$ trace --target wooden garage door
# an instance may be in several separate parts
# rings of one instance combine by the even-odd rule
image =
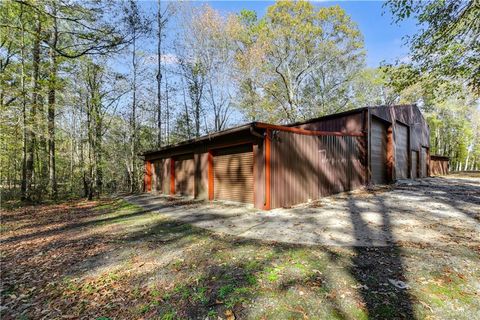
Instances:
[[[217,150],[214,153],[213,161],[214,173],[214,199],[222,200],[226,200],[245,203],[253,203],[253,159],[252,144],[232,148]]]
[[[387,183],[387,156],[386,158],[387,150],[387,128],[385,124],[381,121],[372,117],[371,140],[371,162],[372,182],[375,184],[382,184]]]
[[[395,159],[396,179],[408,179],[408,127],[400,123],[396,123],[395,130]]]
[[[152,190],[158,193],[162,193],[163,191],[163,183],[164,179],[163,175],[164,159],[159,159],[152,162],[153,167],[154,167],[152,171],[153,171],[152,182]]]
[[[427,177],[428,171],[427,166],[428,168],[428,150],[426,147],[422,147],[421,163],[421,177]]]
[[[194,196],[194,163],[193,154],[178,157],[174,159],[175,173],[175,193],[181,195]]]
[[[418,164],[419,164],[418,160],[419,156],[418,155],[418,151],[413,151],[411,152],[412,166],[411,165],[412,174],[411,176],[413,179],[418,178]]]

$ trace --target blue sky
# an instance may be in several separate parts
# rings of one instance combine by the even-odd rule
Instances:
[[[318,6],[326,6],[339,5],[347,12],[358,25],[361,31],[364,36],[367,53],[367,65],[370,67],[377,67],[382,61],[393,62],[397,59],[406,59],[408,55],[408,49],[404,44],[403,36],[412,35],[416,32],[418,28],[414,20],[403,21],[399,24],[394,24],[391,16],[388,10],[383,8],[383,1],[318,1],[313,3]],[[238,12],[243,9],[255,10],[259,16],[264,15],[268,7],[275,2],[272,1],[197,1],[192,4],[197,5],[207,4],[225,14],[233,12]],[[156,1],[154,2],[143,2],[146,7],[152,6],[156,8]]]

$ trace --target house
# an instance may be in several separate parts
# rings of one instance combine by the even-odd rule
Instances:
[[[429,129],[420,111],[416,105],[366,107],[287,125],[276,125],[254,122],[143,153],[145,164],[145,192],[190,196],[198,199],[225,200],[251,204],[256,208],[269,209],[295,205],[336,193],[355,189],[369,184],[385,184],[400,179],[425,177],[429,175]]]

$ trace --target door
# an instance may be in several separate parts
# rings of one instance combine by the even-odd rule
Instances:
[[[253,203],[253,152],[252,145],[243,145],[241,146],[216,150],[213,154],[214,181],[213,185],[214,191],[214,199],[221,200],[225,200],[246,203]]]
[[[396,179],[408,179],[408,128],[407,126],[397,122],[395,126],[395,161]]]
[[[194,162],[193,153],[188,155],[183,155],[175,158],[174,161],[175,173],[174,171],[175,181],[175,193],[180,195],[189,196],[194,196]]]
[[[384,184],[388,182],[387,175],[387,127],[385,123],[372,117],[371,128],[371,176],[373,184]]]
[[[422,147],[421,166],[421,177],[427,177],[428,173],[428,160],[429,162],[428,155],[428,150],[426,147]]]
[[[418,151],[413,151],[412,149],[411,155],[412,163],[411,169],[412,173],[411,176],[414,180],[415,179],[419,177],[418,172],[419,166],[418,168],[419,161]]]

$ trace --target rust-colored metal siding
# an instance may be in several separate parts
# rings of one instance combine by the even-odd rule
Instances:
[[[426,147],[422,147],[421,150],[421,177],[427,177],[428,175],[428,165],[429,161],[428,156],[428,150]]]
[[[152,191],[153,191],[157,193],[163,193],[164,181],[165,177],[163,172],[165,159],[159,159],[152,162],[153,167],[152,186]]]
[[[254,181],[254,187],[253,185],[254,193],[254,206],[257,208],[262,208],[265,204],[265,166],[264,147],[264,143],[261,143],[253,145],[254,163],[253,169]]]
[[[195,170],[193,154],[189,154],[191,155],[187,155],[176,157],[174,161],[175,173],[174,171],[175,179],[175,193],[181,195],[194,196],[194,178]]]
[[[418,168],[419,163],[418,158],[419,158],[418,153],[418,151],[412,150],[411,153],[412,164],[411,165],[411,176],[414,180],[415,179],[419,177],[418,172],[419,166]]]
[[[195,184],[194,182],[195,190],[195,195],[194,195],[196,199],[204,199],[204,200],[208,199],[208,153],[198,153],[200,154],[195,154],[194,158],[195,162]]]
[[[395,125],[394,135],[395,133],[395,163],[396,179],[407,179],[408,177],[408,127],[402,124],[397,122]]]
[[[387,175],[387,126],[383,121],[373,118],[372,117],[371,126],[371,172],[372,176],[371,176],[373,184],[384,184],[388,182]]]
[[[253,152],[252,145],[244,145],[235,147],[216,150],[213,157],[214,177],[214,199],[221,200],[226,200],[245,203],[253,203]]]
[[[271,152],[271,208],[285,207],[317,199],[323,196],[357,188],[364,184],[364,177],[365,169],[362,162],[363,156],[363,137],[310,136],[285,132],[275,132],[272,137]]]
[[[430,158],[430,168],[431,176],[447,175],[449,172],[449,158],[447,157],[431,155]]]
[[[360,109],[358,112],[353,111],[353,113],[346,115],[338,116],[334,116],[328,117],[324,119],[320,119],[301,124],[295,125],[296,127],[308,130],[325,131],[331,131],[347,133],[361,133],[363,128],[363,113]]]

